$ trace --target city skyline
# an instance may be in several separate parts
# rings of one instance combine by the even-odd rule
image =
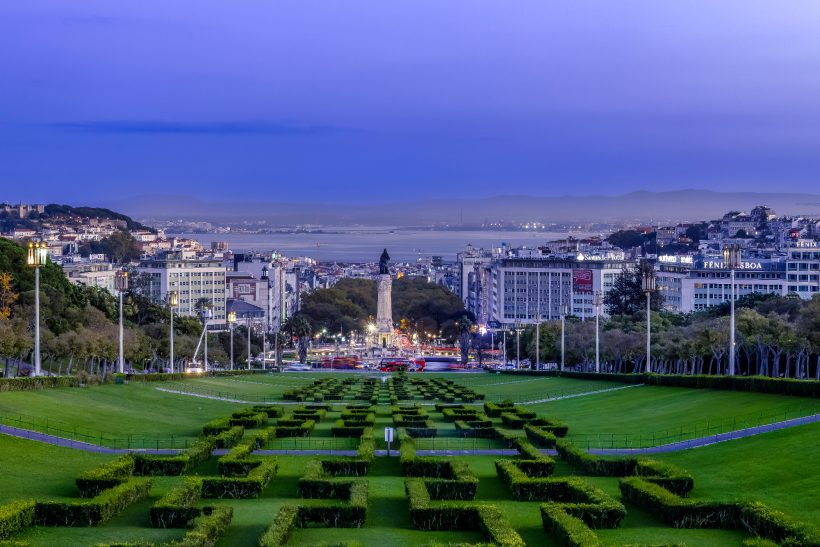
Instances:
[[[820,111],[816,104],[820,11],[808,1],[774,6],[769,2],[688,3],[685,7],[650,2],[557,4],[530,3],[512,8],[491,3],[429,2],[400,5],[363,1],[343,5],[250,2],[239,9],[212,2],[184,4],[84,2],[78,6],[46,0],[0,7],[0,44],[11,53],[0,60],[4,81],[0,111],[0,178],[23,202],[98,202],[146,193],[194,194],[217,200],[229,194],[292,202],[305,197],[338,203],[398,201],[423,197],[487,197],[505,193],[544,195],[620,194],[636,190],[707,188],[725,191],[813,191],[820,162],[814,153],[820,143]]]

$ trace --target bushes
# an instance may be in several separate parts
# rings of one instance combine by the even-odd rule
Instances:
[[[453,499],[468,500],[474,498],[478,485],[478,479],[464,462],[447,459],[421,458],[416,456],[414,442],[406,433],[402,432],[399,434],[400,450],[400,463],[403,475],[410,477],[423,477],[426,492],[434,499]]]
[[[50,388],[71,387],[75,387],[79,384],[75,377],[65,376],[40,376],[36,377],[6,378],[0,378],[0,392],[21,391],[30,391]]]
[[[313,420],[306,420],[300,424],[302,425],[290,426],[281,426],[277,425],[275,429],[275,435],[277,438],[290,437],[309,437],[315,423]]]
[[[555,536],[562,545],[569,547],[601,547],[603,544],[595,533],[580,519],[570,515],[558,504],[543,504],[540,508],[542,519],[542,523],[545,531]]]
[[[483,406],[485,414],[490,417],[500,417],[503,412],[507,412],[514,407],[514,403],[510,401],[506,401],[501,403],[497,403],[485,402]]]
[[[528,421],[529,425],[538,427],[544,431],[552,433],[556,437],[566,437],[568,430],[568,425],[553,419],[541,418],[535,418]]]
[[[149,476],[162,475],[177,476],[207,460],[211,455],[215,442],[215,437],[207,437],[197,441],[188,449],[184,453],[172,456],[165,456],[146,454],[140,454],[136,455],[134,474],[142,476]]]
[[[556,444],[556,437],[554,433],[545,430],[540,427],[529,424],[525,424],[524,428],[527,438],[538,446],[546,448],[554,448]]]
[[[286,544],[292,530],[296,527],[298,516],[298,508],[293,505],[282,505],[272,523],[261,537],[259,541],[259,547],[280,547]]]
[[[410,504],[410,519],[414,528],[426,531],[435,530],[479,530],[489,542],[500,547],[523,547],[525,544],[519,535],[508,523],[500,512],[494,506],[478,505],[433,504],[423,479],[409,479],[404,482]]]
[[[187,527],[194,519],[200,515],[201,511],[193,506],[201,498],[201,482],[196,478],[185,477],[181,485],[171,490],[151,507],[150,514],[152,525],[158,528],[176,528]]]
[[[555,447],[560,457],[577,469],[585,474],[597,476],[614,476],[619,477],[631,475],[634,469],[635,460],[620,459],[614,460],[609,460],[589,454],[565,440],[558,440]]]
[[[244,443],[235,447],[227,454],[222,457],[218,460],[218,470],[221,476],[230,477],[247,476],[251,470],[260,465],[261,461],[257,459],[249,459],[253,448],[250,444]]]
[[[331,434],[335,437],[361,437],[365,429],[370,426],[363,423],[359,425],[348,425],[342,420],[337,420],[334,426],[331,427]]]
[[[268,414],[264,412],[255,413],[250,411],[234,412],[228,422],[231,427],[237,426],[241,426],[245,428],[255,428],[260,427],[266,424],[268,420]]]
[[[94,497],[98,495],[103,491],[118,485],[126,481],[134,473],[135,463],[134,455],[126,454],[112,461],[86,471],[77,476],[75,481],[81,497],[88,498]]]
[[[6,539],[31,526],[35,518],[36,504],[33,500],[22,500],[13,502],[0,506],[0,540]]]
[[[818,545],[820,538],[817,531],[789,517],[758,502],[693,501],[679,497],[660,486],[639,477],[631,477],[620,480],[620,487],[623,499],[637,505],[672,526],[685,528],[717,527],[746,529],[752,533],[777,542],[798,546]]]
[[[258,496],[270,482],[276,473],[279,464],[274,460],[265,459],[261,462],[244,477],[210,477],[202,479],[202,498],[224,498],[241,499],[254,498]]]
[[[691,491],[694,486],[694,481],[692,476],[686,471],[672,464],[646,459],[642,459],[637,461],[635,465],[634,474],[642,477],[646,480],[657,484],[679,496],[685,496]]]
[[[203,428],[203,434],[206,436],[213,436],[218,435],[228,430],[232,427],[229,423],[229,418],[218,418],[207,423]]]
[[[520,417],[516,414],[509,412],[502,412],[501,417],[503,424],[512,429],[522,429],[527,421]]]
[[[251,408],[251,410],[256,413],[265,413],[270,418],[276,418],[280,417],[284,414],[284,410],[281,406],[269,405],[256,405]]]
[[[130,480],[105,491],[93,498],[66,502],[52,501],[36,502],[35,524],[42,526],[93,526],[106,521],[130,505],[147,497],[151,487],[151,479],[145,478],[131,478]]]
[[[185,534],[181,540],[171,543],[175,547],[212,547],[218,541],[230,524],[233,516],[233,509],[228,506],[205,508],[202,515],[195,520],[193,528]]]
[[[244,427],[240,426],[235,426],[222,432],[215,436],[215,448],[222,449],[231,447],[237,444],[242,438],[244,434]]]

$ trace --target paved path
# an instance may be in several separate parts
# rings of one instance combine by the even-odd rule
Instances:
[[[625,448],[617,449],[588,449],[589,453],[600,455],[629,455],[663,453],[676,451],[705,446],[736,439],[748,437],[760,434],[806,424],[820,422],[820,414],[815,414],[806,417],[796,418],[765,425],[748,428],[719,434],[652,447],[636,449]]]
[[[631,384],[625,386],[610,388],[565,395],[554,397],[549,397],[544,399],[516,402],[516,404],[535,404],[573,398],[586,396],[615,391],[643,386],[645,384]]]
[[[58,446],[92,452],[108,454],[121,454],[132,452],[169,455],[181,452],[181,449],[118,449],[100,446],[80,441],[45,434],[30,430],[22,429],[4,425],[0,425],[0,433],[20,438],[37,441]]]

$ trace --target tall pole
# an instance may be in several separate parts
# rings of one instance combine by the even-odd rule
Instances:
[[[207,311],[203,318],[204,338],[204,371],[207,372],[208,368],[208,331],[207,322],[208,320],[207,315]]]
[[[645,370],[646,374],[651,373],[651,323],[650,306],[651,292],[647,290],[646,293],[646,303],[647,325],[646,350],[646,359]]]
[[[119,292],[119,348],[118,371],[120,374],[124,373],[124,363],[123,322],[123,292],[121,289]]]
[[[503,356],[504,364],[506,367],[507,361],[507,350],[506,352],[507,344],[507,332],[506,327],[503,333]]]
[[[733,263],[730,271],[731,281],[730,310],[730,344],[729,367],[728,373],[731,377],[735,375],[736,356],[735,353],[735,272],[734,265]]]
[[[520,333],[521,331],[518,325],[516,325],[516,369],[520,368]]]
[[[251,368],[251,318],[249,315],[248,320],[248,356],[247,369],[250,370]]]
[[[173,321],[174,317],[173,304],[170,308],[170,336],[169,359],[169,366],[171,373],[175,373],[174,366],[174,328]]]
[[[233,322],[230,322],[230,370],[234,370],[234,326]]]
[[[35,343],[34,366],[34,372],[35,376],[41,376],[41,361],[40,338],[40,308],[39,269],[39,265],[35,267]]]
[[[541,320],[540,303],[540,288],[539,290],[538,302],[537,309],[537,317],[538,315],[536,326],[536,370],[540,369],[540,324]]]
[[[595,372],[598,373],[600,372],[600,340],[599,327],[600,305],[600,294],[596,293],[593,297],[593,301],[595,309],[595,326],[596,330],[595,345]]]
[[[565,316],[563,313],[561,316],[561,357],[560,370],[563,371],[565,366]]]

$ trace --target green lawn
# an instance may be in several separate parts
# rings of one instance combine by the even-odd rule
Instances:
[[[651,457],[670,461],[689,470],[695,478],[694,499],[757,499],[800,519],[820,527],[820,475],[812,472],[820,455],[820,424],[813,424],[706,447]],[[0,414],[20,413],[119,435],[149,436],[168,435],[195,438],[204,423],[248,405],[244,405],[157,391],[166,384],[134,384],[0,394]],[[557,418],[570,424],[570,435],[579,441],[589,432],[655,432],[703,420],[725,423],[740,414],[771,415],[789,408],[817,406],[816,401],[762,394],[654,387],[638,387],[529,406],[540,415]],[[366,525],[360,529],[296,529],[288,545],[314,545],[347,539],[388,547],[483,541],[478,532],[421,532],[410,528],[408,506],[397,458],[377,458],[368,477],[370,497]],[[113,458],[0,435],[0,503],[22,498],[76,498],[75,476],[81,471]],[[172,477],[156,477],[150,499],[134,505],[108,523],[96,528],[34,528],[16,538],[34,545],[90,545],[104,541],[162,542],[180,538],[185,531],[151,529],[147,509],[180,479]],[[296,486],[309,456],[280,456],[280,472],[258,500],[204,500],[202,504],[232,506],[235,512],[233,523],[218,546],[254,545],[284,503],[300,502]],[[597,531],[603,541],[610,545],[674,543],[702,546],[739,546],[746,535],[734,530],[673,530],[640,509],[627,504],[628,515],[618,529]],[[462,457],[481,480],[476,501],[496,505],[530,546],[557,546],[542,528],[537,502],[516,502],[496,476],[493,456]],[[543,391],[599,388],[595,382],[549,378],[526,380],[487,374],[446,376],[474,389],[499,396],[514,390],[530,394],[534,388]],[[331,374],[288,374],[231,378],[199,379],[183,384],[216,390],[238,389],[249,395],[275,394]],[[339,448],[356,446],[356,440],[331,439],[330,430],[340,411],[334,410],[318,423],[307,443],[328,442],[339,443]],[[618,478],[585,477],[618,498]],[[377,413],[377,439],[383,428],[392,425],[389,408],[381,405]],[[430,406],[425,407],[431,419],[441,430],[450,431],[454,427]],[[194,472],[201,475],[216,474],[216,458],[212,458]],[[473,440],[445,438],[434,441],[418,440],[419,449],[427,443],[465,443]],[[555,476],[576,475],[573,469],[558,461]],[[271,442],[271,448],[295,441],[284,439]],[[604,387],[617,387],[621,384],[604,383]]]

